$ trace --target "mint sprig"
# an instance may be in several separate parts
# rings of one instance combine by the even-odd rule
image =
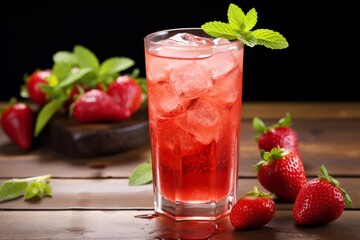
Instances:
[[[131,58],[123,57],[112,57],[101,62],[91,50],[81,45],[75,45],[72,52],[68,51],[58,51],[52,56],[54,63],[52,70],[52,75],[47,79],[50,84],[41,86],[41,89],[46,92],[49,99],[48,103],[42,107],[37,117],[35,125],[34,137],[37,137],[53,116],[63,105],[68,98],[68,95],[72,88],[79,83],[83,84],[91,88],[101,85],[104,89],[119,76],[120,76],[121,72],[133,66],[136,63]],[[21,96],[28,96],[24,90]]]
[[[228,17],[228,23],[217,21],[207,22],[200,27],[208,34],[213,37],[220,38],[225,38],[229,40],[240,40],[248,46],[252,47],[256,45],[261,45],[271,49],[283,49],[288,47],[289,45],[285,37],[278,32],[272,30],[266,29],[260,29],[252,30],[258,21],[258,16],[256,11],[254,7],[245,14],[242,9],[235,4],[231,3],[229,6],[227,15]]]
[[[27,200],[35,197],[42,198],[46,196],[52,196],[52,190],[51,186],[47,183],[51,176],[52,175],[45,175],[41,176],[34,177],[21,179],[13,179],[5,181],[0,185],[0,202],[1,202],[17,198],[23,196],[25,200]]]

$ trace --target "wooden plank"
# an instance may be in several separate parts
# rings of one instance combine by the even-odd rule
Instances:
[[[243,119],[251,119],[256,116],[262,118],[277,119],[284,116],[289,111],[294,119],[327,119],[360,118],[360,102],[244,102],[242,110]]]
[[[244,119],[251,119],[255,116],[274,119],[284,116],[285,112],[290,112],[293,117],[300,118],[307,118],[311,119],[318,118],[360,118],[360,102],[323,102],[319,101],[313,102],[275,102],[269,101],[265,102],[261,101],[244,101],[242,108],[242,114]],[[0,102],[0,107],[5,106],[6,102]]]
[[[149,145],[121,153],[106,156],[91,158],[73,158],[42,148],[32,151],[27,154],[19,151],[16,147],[10,148],[6,145],[0,145],[0,176],[6,178],[31,176],[51,173],[54,177],[69,178],[96,178],[119,177],[128,177],[137,165],[148,160],[150,157]],[[325,119],[321,120],[315,119],[310,120],[298,119],[294,119],[294,129],[298,132],[300,140],[300,150],[305,167],[307,176],[317,176],[319,172],[319,166],[325,164],[333,176],[350,176],[348,177],[360,176],[360,167],[355,167],[360,165],[360,119],[344,119],[340,120],[330,119]],[[239,175],[243,177],[255,177],[255,173],[250,165],[256,163],[260,160],[259,151],[253,137],[256,134],[252,128],[251,120],[243,120],[242,125],[240,149],[240,162]],[[268,121],[268,125],[274,123],[273,121]]]
[[[101,239],[214,239],[220,239],[224,240],[231,239],[307,239],[327,240],[350,239],[360,239],[360,211],[346,211],[336,220],[324,226],[310,227],[297,227],[294,222],[293,216],[291,211],[277,211],[275,217],[265,226],[260,229],[245,231],[236,230],[232,227],[228,215],[215,222],[207,221],[191,221],[175,222],[166,217],[160,216],[154,216],[152,211],[2,211],[0,221],[0,238],[5,239],[86,239],[90,238]],[[150,219],[138,217],[147,215],[154,217]]]
[[[79,179],[52,179],[50,183],[53,189],[53,197],[48,197],[44,198],[40,201],[25,201],[21,198],[1,203],[0,204],[0,209],[55,209],[59,210],[64,209],[100,209],[104,210],[113,209],[153,209],[153,199],[152,184],[148,184],[143,186],[128,186],[128,179],[91,179],[87,180]],[[353,202],[353,209],[360,209],[360,180],[353,178],[337,178],[340,182],[342,187],[346,190],[351,197]],[[248,192],[252,190],[254,185],[258,186],[260,191],[266,191],[259,183],[256,179],[252,179],[240,178],[238,182],[238,198],[245,195]],[[282,209],[291,210],[293,204],[279,201],[276,201],[277,209]]]

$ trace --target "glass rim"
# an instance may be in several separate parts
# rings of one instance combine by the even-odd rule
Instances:
[[[216,38],[209,35],[200,27],[182,27],[178,28],[171,28],[157,31],[147,34],[144,38],[145,42],[154,46],[165,46],[161,43],[157,43],[159,42],[151,40],[152,37],[161,36],[165,36],[172,32],[183,32],[196,31],[200,31],[206,36],[200,36],[203,37],[208,37],[213,39],[217,39]],[[223,43],[216,45],[215,46],[216,47],[222,47],[234,45],[239,44],[239,43],[243,45],[244,44],[241,40],[235,39],[237,40],[232,40],[228,43]],[[175,47],[177,48],[189,48],[210,47],[208,46],[177,46]],[[174,47],[176,46],[170,46],[168,47]],[[211,46],[211,47],[215,47],[213,46]]]

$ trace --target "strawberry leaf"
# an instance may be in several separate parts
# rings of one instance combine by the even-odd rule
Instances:
[[[348,193],[341,187],[340,186],[340,182],[331,176],[329,174],[324,164],[320,166],[320,175],[318,175],[318,178],[324,180],[328,181],[333,185],[339,189],[342,194],[345,204],[348,207],[352,207],[352,201]]]
[[[260,118],[256,117],[254,117],[253,120],[253,127],[256,132],[262,133],[266,132],[267,129],[265,124],[264,123]]]

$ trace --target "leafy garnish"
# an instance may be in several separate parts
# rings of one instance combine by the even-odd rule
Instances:
[[[48,122],[57,111],[63,104],[66,100],[66,97],[61,97],[63,98],[60,98],[52,100],[43,107],[39,113],[36,120],[35,127],[34,135],[35,137],[39,135]]]
[[[46,125],[57,111],[62,108],[66,100],[68,100],[71,89],[77,87],[79,83],[83,84],[91,89],[101,85],[104,89],[119,76],[121,72],[133,66],[135,63],[132,59],[125,57],[112,57],[101,62],[91,50],[81,45],[75,45],[72,52],[68,51],[59,51],[54,54],[53,57],[54,64],[52,70],[52,75],[47,78],[48,84],[41,84],[40,89],[47,94],[48,102],[41,108],[36,120],[36,124],[34,133],[34,137],[38,136]],[[22,87],[21,96],[28,98],[29,96],[26,90],[26,80],[25,85]]]
[[[146,162],[137,166],[133,171],[129,178],[129,180],[128,184],[131,186],[142,185],[152,182],[152,167],[151,162]]]
[[[51,186],[47,183],[51,176],[52,175],[45,175],[41,176],[34,177],[21,179],[13,179],[5,181],[0,185],[0,202],[1,202],[17,198],[23,196],[25,200],[27,200],[35,197],[42,198],[46,196],[52,196],[52,190]]]
[[[257,22],[258,16],[254,7],[245,14],[242,9],[235,4],[231,3],[229,6],[227,15],[228,17],[228,23],[217,21],[207,22],[200,27],[208,34],[213,37],[220,38],[225,38],[229,40],[240,40],[248,46],[252,47],[256,45],[262,45],[268,48],[273,49],[283,49],[288,47],[289,45],[285,37],[284,37],[278,32],[272,30],[266,29],[262,29],[252,30]]]

